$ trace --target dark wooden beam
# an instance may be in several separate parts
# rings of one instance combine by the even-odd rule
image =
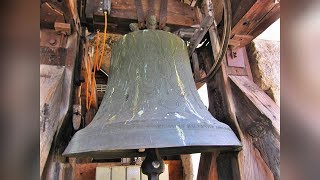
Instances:
[[[113,0],[111,6],[111,12],[108,16],[108,24],[111,24],[108,27],[108,31],[112,31],[118,33],[127,33],[130,31],[128,25],[133,22],[137,22],[138,18],[135,1],[120,0]],[[173,30],[184,27],[190,27],[195,26],[201,24],[197,17],[194,8],[182,2],[175,0],[167,0],[167,6],[166,25],[170,27]],[[87,2],[86,13],[88,22],[91,22],[99,28],[102,29],[104,20],[104,15],[102,11],[99,11],[98,6],[91,2]],[[161,5],[161,1],[154,1],[154,15],[156,15],[158,21],[162,19],[160,17]],[[141,0],[141,4],[143,8],[143,12],[146,16],[150,7],[149,0]],[[95,2],[98,3],[98,1]]]
[[[198,171],[197,180],[218,180],[218,174],[217,165],[216,161],[218,154],[217,152],[213,153],[209,152],[211,153],[202,153],[200,159]]]
[[[56,116],[60,111],[60,105],[62,94],[63,79],[64,73],[65,68],[61,66],[40,65],[40,175],[41,175],[48,157],[51,146],[52,141],[57,128],[59,123],[60,123]]]
[[[78,52],[78,33],[74,32],[74,33],[67,37],[67,43],[69,46],[65,50],[60,52],[65,52],[64,58],[62,59],[63,63],[63,66],[51,65],[44,64],[40,65],[40,115],[40,125],[41,123],[40,132],[40,176],[41,176],[51,147],[53,143],[54,138],[59,134],[61,126],[65,121],[72,102],[73,77],[74,73],[75,66],[76,56]],[[46,62],[50,60],[45,60],[45,51],[41,51],[44,53],[41,56],[42,62]],[[60,55],[56,53],[57,57]]]
[[[188,47],[188,52],[190,57],[191,57],[193,53],[205,35],[208,31],[209,29],[212,25],[214,21],[214,20],[213,16],[207,15],[202,21],[200,25],[200,27],[194,34],[190,39],[189,41],[190,43]]]
[[[239,42],[241,48],[249,43],[266,29],[274,22],[280,17],[280,1],[258,0],[250,0],[246,1],[242,0],[233,14],[232,28],[231,39]]]
[[[225,169],[225,172],[218,171],[213,169],[199,169],[199,174],[204,173],[217,173],[215,172],[202,172],[205,171],[217,171],[219,179],[239,179],[244,180],[251,179],[249,180],[260,179],[272,179],[273,175],[272,172],[264,160],[258,149],[253,145],[254,139],[247,132],[240,128],[238,117],[236,113],[237,107],[236,109],[235,102],[234,93],[228,77],[229,73],[236,75],[244,76],[248,78],[252,77],[247,58],[243,58],[245,66],[241,72],[234,68],[242,68],[240,67],[234,67],[228,66],[227,60],[225,58],[223,61],[220,69],[210,82],[207,83],[209,100],[209,110],[215,118],[229,125],[238,136],[242,144],[242,150],[238,153],[234,152],[221,158],[214,157],[218,167]],[[220,45],[217,36],[217,30],[213,25],[209,30],[210,39],[212,48],[213,55],[215,58],[220,49]],[[201,161],[206,161],[199,163],[208,163],[214,159],[208,158],[201,158]],[[203,9],[209,9],[208,7],[204,6]],[[232,173],[232,177],[228,176]],[[211,2],[209,0],[205,3]],[[205,154],[201,155],[205,157]]]
[[[232,81],[232,89],[234,93],[236,111],[236,115],[239,123],[242,130],[250,135],[253,139],[253,145],[257,148],[261,155],[261,156],[272,172],[276,180],[280,179],[280,109],[272,99],[261,89],[252,81],[245,76],[235,76],[229,75],[229,77]]]
[[[145,17],[143,13],[143,9],[142,5],[141,0],[135,0],[135,4],[137,15],[137,17],[139,28],[144,28],[145,24]]]
[[[197,2],[197,0],[192,0],[190,4],[191,7],[195,7],[195,6]]]
[[[167,19],[167,12],[168,0],[161,0],[160,14],[159,27],[161,29],[163,29],[165,27]]]

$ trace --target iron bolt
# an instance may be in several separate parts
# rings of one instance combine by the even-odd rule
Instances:
[[[104,9],[100,8],[99,7],[99,11],[102,11]]]
[[[152,163],[153,167],[157,169],[158,168],[160,167],[160,162],[158,161],[153,161]]]

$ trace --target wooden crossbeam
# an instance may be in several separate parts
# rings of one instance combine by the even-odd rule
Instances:
[[[192,37],[191,36],[190,43],[188,49],[189,56],[192,56],[192,54],[203,38],[208,31],[209,29],[212,25],[214,21],[214,20],[213,16],[207,15],[202,21],[200,25],[200,28],[196,31]]]
[[[160,15],[159,28],[162,29],[165,27],[167,19],[167,10],[168,0],[161,0]]]
[[[167,6],[165,6],[165,2],[159,0],[155,1],[150,6],[150,0],[140,0],[143,8],[143,14],[147,16],[149,12],[152,12],[148,10],[153,6],[153,13],[157,18],[157,20],[161,20],[173,31],[174,31],[180,28],[187,27],[199,26],[200,22],[196,15],[196,11],[189,5],[179,1],[175,0],[167,0]],[[108,14],[108,32],[113,32],[119,34],[124,34],[129,32],[128,24],[136,22],[139,18],[137,14],[136,3],[135,1],[119,0],[112,0],[111,5],[111,11],[109,16]],[[103,29],[104,23],[104,16],[103,12],[99,11],[98,6],[94,4],[100,1],[87,1],[86,8],[86,19],[89,24],[93,24],[94,28]],[[166,7],[167,7],[166,11],[167,12],[163,11],[161,18],[160,15],[161,7]],[[90,27],[91,31],[93,27]],[[164,10],[166,8],[161,8]],[[161,6],[161,2],[163,5]]]
[[[240,43],[239,47],[243,47],[252,41],[256,37],[260,34],[274,22],[280,17],[280,2],[265,0],[267,1],[251,0],[246,1],[240,1],[238,6],[233,13],[232,28],[231,38],[236,41]]]
[[[274,179],[279,180],[280,178],[280,109],[272,99],[261,89],[252,81],[245,76],[235,76],[229,75],[229,77],[232,81],[232,88],[234,95],[235,100],[236,114],[239,123],[242,130],[250,135],[254,139],[253,144],[259,151],[263,159],[267,165],[274,175]]]
[[[141,0],[135,0],[135,4],[137,13],[138,24],[139,28],[143,28],[145,25],[145,18],[143,13],[143,9],[142,5]]]

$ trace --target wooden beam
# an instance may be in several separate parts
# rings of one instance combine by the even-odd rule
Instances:
[[[268,166],[272,172],[276,180],[280,179],[280,109],[270,97],[266,93],[250,80],[244,76],[235,76],[229,75],[229,77],[232,81],[232,87],[234,94],[236,109],[236,113],[241,129],[250,135],[254,139],[253,144],[259,151],[263,159]]]
[[[165,27],[167,19],[167,12],[168,0],[161,0],[160,14],[159,27],[161,29],[163,29]]]
[[[59,123],[57,119],[57,115],[59,114],[60,110],[60,106],[62,94],[63,79],[64,73],[64,67],[60,66],[40,65],[40,175],[41,175],[48,157],[51,146],[55,132]]]
[[[68,48],[66,48],[66,53],[64,61],[64,66],[59,68],[55,66],[49,65],[41,65],[42,70],[40,70],[41,74],[40,83],[40,109],[41,116],[40,119],[41,128],[40,126],[40,176],[41,176],[53,141],[55,137],[59,134],[60,128],[65,121],[67,113],[70,108],[72,101],[72,97],[73,79],[76,57],[78,49],[78,33],[74,32],[67,39]],[[50,77],[58,77],[52,79]],[[63,71],[63,74],[60,72]]]
[[[197,180],[218,180],[218,173],[216,159],[218,155],[218,153],[213,153],[209,152],[211,153],[202,153],[200,159],[198,171]]]
[[[190,42],[188,49],[189,56],[191,57],[193,53],[205,35],[208,31],[209,29],[212,25],[214,21],[214,20],[213,16],[208,15],[202,20],[199,30],[195,32],[193,36],[191,37]]]
[[[138,19],[135,1],[119,0],[113,0],[111,3],[111,12],[108,16],[108,32],[125,33],[129,32],[128,24],[133,22],[137,22]],[[167,0],[167,14],[166,25],[173,30],[184,27],[190,27],[195,26],[201,24],[196,15],[196,11],[191,7],[187,4],[176,0]],[[86,14],[93,14],[93,16],[87,16],[87,20],[93,23],[96,27],[101,29],[103,26],[104,18],[104,14],[96,8],[95,4],[91,4],[87,2]],[[154,1],[154,15],[156,15],[158,22],[160,19],[161,1]],[[143,12],[146,16],[148,14],[149,0],[141,0],[141,4],[143,8]]]
[[[233,180],[231,179],[237,180],[241,179],[239,172],[239,169],[237,159],[237,153],[233,152],[220,152],[216,160],[217,164],[217,168],[218,174],[219,179],[224,179]],[[228,168],[228,167],[232,167],[233,168]]]
[[[63,23],[55,22],[54,25],[55,30],[61,33],[67,33],[65,34],[70,35],[71,33],[71,28],[70,24],[66,23]]]
[[[147,17],[152,16],[150,15],[155,15],[155,6],[154,8],[155,5],[154,0],[148,0],[147,13]]]
[[[229,173],[224,173],[218,170],[212,169],[209,171],[215,171],[209,173],[218,173],[219,179],[228,179],[228,178],[245,180],[266,179],[272,179],[272,173],[258,150],[253,144],[253,138],[245,131],[241,130],[236,113],[236,109],[234,100],[234,96],[228,76],[231,71],[229,69],[235,67],[228,67],[226,60],[224,58],[220,69],[213,79],[207,83],[209,100],[209,110],[215,118],[227,124],[235,131],[242,143],[242,150],[238,153],[234,152],[233,155],[229,155],[222,158],[215,158],[220,167],[228,170]],[[219,52],[220,46],[217,35],[217,30],[213,25],[209,30],[210,39],[212,46],[213,55],[215,58],[218,52]],[[246,73],[244,76],[250,76],[251,72],[246,58],[245,57]],[[207,163],[213,160],[209,158],[201,158],[201,161],[206,161]],[[199,174],[204,173],[203,171],[208,171],[208,168],[199,169]],[[203,9],[209,9],[208,7],[204,6]],[[228,174],[234,174],[230,178]],[[211,2],[209,0],[205,3]],[[205,157],[205,154],[201,155]]]
[[[192,0],[190,4],[191,7],[195,7],[195,6],[197,2],[197,0]]]
[[[144,28],[145,26],[145,17],[143,12],[143,8],[142,5],[141,0],[135,0],[135,3],[137,15],[138,24],[139,28]]]
[[[246,1],[242,0],[239,4],[235,12],[233,12],[233,15],[231,39],[238,41],[241,48],[249,43],[280,17],[280,2],[276,1],[272,1],[266,0],[262,1],[256,0],[250,0]]]

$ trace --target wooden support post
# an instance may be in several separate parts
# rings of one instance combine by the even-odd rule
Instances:
[[[193,36],[191,37],[190,42],[188,49],[189,55],[191,57],[193,52],[194,52],[196,48],[199,44],[205,35],[208,31],[208,30],[211,26],[213,24],[214,20],[213,16],[209,15],[208,15],[202,20],[199,30],[195,32]]]
[[[161,0],[160,12],[159,29],[163,29],[165,27],[167,19],[167,12],[168,0]]]
[[[59,114],[60,109],[60,105],[62,94],[63,79],[64,73],[64,68],[62,67],[47,65],[40,65],[40,175],[41,175],[48,157],[51,146],[56,129],[59,123],[57,119],[57,115]]]
[[[213,153],[209,152],[211,153],[202,153],[201,156],[199,164],[197,180],[218,180],[218,173],[216,159],[218,155],[217,151]]]
[[[232,28],[231,38],[239,43],[240,43],[240,48],[248,44],[274,22],[280,17],[280,1],[267,1],[249,0],[247,1],[240,1],[236,9],[233,13]]]
[[[147,17],[150,17],[151,15],[155,15],[155,5],[154,0],[148,0],[148,10]]]
[[[272,99],[261,89],[252,81],[245,76],[235,76],[229,75],[229,77],[232,81],[232,89],[234,94],[236,109],[236,114],[242,131],[248,133],[252,138],[254,147],[258,149],[262,158],[272,172],[276,180],[280,179],[280,109]]]
[[[195,7],[195,6],[197,2],[197,0],[192,0],[190,4],[191,7]]]
[[[61,60],[65,66],[40,65],[40,70],[41,73],[40,78],[40,104],[41,108],[40,113],[41,113],[40,120],[41,127],[40,132],[40,176],[41,176],[46,163],[49,152],[54,140],[59,133],[60,129],[62,125],[66,121],[67,114],[72,102],[72,97],[73,79],[76,57],[78,49],[78,37],[79,37],[77,33],[74,33],[67,37],[67,41],[68,46],[65,51],[60,51],[67,54],[59,54],[65,58]],[[46,52],[42,52],[45,54],[40,54],[41,58],[43,56],[45,57]]]
[[[145,27],[145,19],[143,11],[143,9],[142,5],[141,0],[135,0],[135,4],[136,8],[137,16],[139,29],[141,29]]]
[[[205,158],[201,158],[201,160],[200,165],[213,161],[213,157],[216,159],[217,169],[211,168],[209,170],[215,172],[207,172],[207,174],[218,174],[219,179],[241,179],[245,180],[266,179],[278,179],[278,144],[277,133],[273,133],[273,131],[267,130],[274,125],[275,132],[277,132],[277,123],[273,124],[268,123],[267,128],[260,126],[253,126],[249,131],[243,128],[242,121],[247,122],[241,118],[246,118],[245,108],[248,113],[253,107],[255,113],[263,109],[254,106],[258,105],[253,103],[251,107],[250,106],[238,103],[243,101],[243,98],[234,92],[235,85],[231,86],[228,76],[231,71],[235,77],[245,77],[250,80],[251,74],[247,58],[244,58],[246,67],[241,75],[235,71],[231,70],[227,63],[226,59],[223,60],[221,68],[212,80],[207,83],[209,99],[209,111],[219,120],[229,125],[235,132],[241,140],[243,147],[242,151],[228,154],[220,155],[222,157],[218,158],[213,156]],[[215,57],[220,48],[215,27],[213,25],[209,30],[210,39],[212,46],[213,55]],[[250,133],[254,135],[260,133],[256,133],[261,127],[268,132],[258,139],[253,137]],[[203,174],[208,168],[203,168],[199,167],[199,174]],[[209,177],[206,179],[214,179],[214,177]],[[225,169],[228,173],[220,170]],[[266,146],[267,142],[272,144]],[[268,110],[263,111],[269,114]],[[264,122],[271,122],[271,120],[267,121],[261,121]],[[267,151],[265,150],[268,148],[272,148]],[[252,112],[246,115],[252,115]],[[232,173],[232,177],[228,176]],[[261,101],[264,98],[260,98]],[[204,153],[202,156],[206,156]]]

